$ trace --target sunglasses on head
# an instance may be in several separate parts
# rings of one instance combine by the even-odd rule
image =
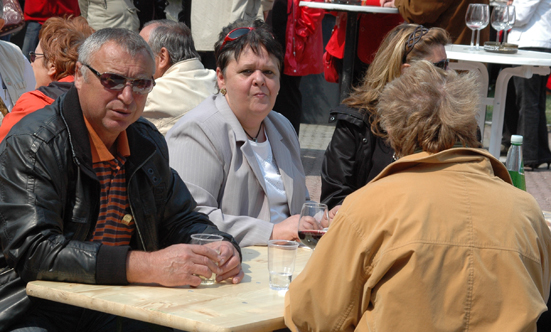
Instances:
[[[235,40],[247,34],[251,31],[255,29],[254,27],[241,27],[232,30],[226,35],[222,44],[220,48],[220,50],[222,50],[227,42],[230,42]]]
[[[36,60],[37,56],[44,56],[44,54],[42,53],[37,53],[33,51],[29,52],[29,54],[30,62],[32,63]]]
[[[433,65],[444,70],[447,70],[448,68],[449,63],[449,59],[444,59],[436,63],[433,63]]]
[[[134,93],[143,94],[147,94],[152,90],[155,85],[155,81],[152,79],[136,79],[128,78],[124,76],[118,74],[110,73],[100,73],[87,64],[82,64],[86,67],[99,78],[101,84],[106,88],[110,90],[119,91],[123,90],[126,87],[127,83],[131,83],[132,90]]]

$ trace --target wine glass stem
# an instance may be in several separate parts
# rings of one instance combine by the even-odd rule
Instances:
[[[480,33],[480,29],[478,29],[477,32],[476,46],[477,50],[479,47]]]
[[[502,43],[503,44],[507,42],[507,29],[504,30],[504,31]]]
[[[472,31],[471,44],[470,43],[471,48],[474,48],[474,42],[475,30],[473,29]]]

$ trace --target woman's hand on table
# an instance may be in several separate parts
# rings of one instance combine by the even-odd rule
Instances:
[[[301,215],[297,214],[290,217],[275,225],[274,225],[271,238],[269,239],[275,239],[288,240],[299,241],[298,233],[300,216]],[[320,229],[314,219],[303,218],[303,220],[300,226],[300,230],[305,230]]]
[[[381,7],[395,7],[395,1],[393,0],[380,0],[380,3]]]
[[[329,211],[329,218],[331,224],[332,220],[336,217],[338,211],[342,205],[338,205],[334,207]]]

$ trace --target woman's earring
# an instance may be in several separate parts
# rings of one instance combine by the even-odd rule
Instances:
[[[221,94],[224,96],[226,95],[227,91],[225,88],[221,88],[223,89],[220,89]]]

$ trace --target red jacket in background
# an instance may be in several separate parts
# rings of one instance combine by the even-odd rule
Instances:
[[[80,16],[80,10],[78,0],[26,0],[24,8],[24,17],[26,21],[35,21],[43,24],[48,18],[56,16],[62,17],[66,15]]]
[[[288,0],[287,5],[287,9],[288,15],[286,31],[286,53],[284,59],[284,74],[291,76],[303,76],[313,74],[319,74],[323,72],[323,64],[322,60],[323,52],[323,41],[321,25],[323,17],[325,13],[324,9],[319,9],[304,7],[299,7],[300,0]],[[315,2],[323,2],[323,0],[305,0]]]
[[[404,21],[400,14],[363,13],[359,15],[359,29],[357,37],[358,41],[357,50],[357,54],[361,61],[367,64],[370,64],[383,39],[389,31]],[[342,59],[344,55],[344,47],[345,41],[347,17],[345,12],[338,13],[334,29],[331,37],[326,47],[326,51],[332,56]],[[367,0],[362,2],[362,5],[371,6],[380,6],[379,0]]]

